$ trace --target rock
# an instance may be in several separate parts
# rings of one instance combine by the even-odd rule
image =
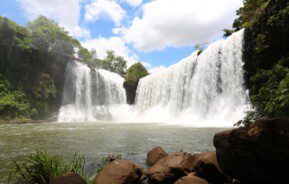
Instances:
[[[164,184],[173,183],[179,179],[180,178],[184,176],[188,173],[193,171],[193,163],[194,159],[192,155],[188,153],[182,152],[176,152],[168,155],[168,156],[161,159],[154,165],[148,170],[148,179],[151,184]]]
[[[123,86],[124,87],[126,91],[127,101],[128,104],[133,105],[135,101],[136,93],[137,88],[139,80],[138,82],[138,80],[136,81],[124,81]]]
[[[60,176],[57,177],[53,179],[50,183],[51,184],[86,184],[86,181],[76,173],[72,172],[68,172],[70,173],[65,173]]]
[[[142,175],[143,175],[142,170],[138,164],[135,164],[128,160],[127,160],[118,159],[111,162],[98,173],[95,179],[95,184],[112,184],[110,183],[117,184],[136,184],[140,182]]]
[[[156,146],[158,147],[155,147],[151,150],[148,152],[147,156],[146,163],[150,165],[153,165],[162,158],[167,156],[168,155],[162,147]]]
[[[195,177],[195,173],[190,174],[192,173],[188,174],[188,175],[181,178],[174,183],[175,184],[207,184],[209,183],[205,180],[196,176]]]
[[[232,178],[239,180],[245,183],[267,183],[282,184],[289,183],[288,167],[289,159],[289,119],[263,119],[257,121],[249,127],[243,127],[227,131],[221,132],[215,135],[214,140],[214,144],[216,148],[217,158],[219,164],[223,171]]]
[[[228,182],[228,177],[224,174],[219,165],[217,161],[216,154],[215,152],[203,152],[205,153],[201,153],[194,155],[194,164],[193,162],[194,171],[198,177],[200,177],[211,183],[214,183],[219,184]]]

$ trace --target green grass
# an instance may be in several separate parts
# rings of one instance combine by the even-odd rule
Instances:
[[[76,172],[80,175],[85,179],[88,178],[84,171],[85,161],[84,156],[75,153],[73,157],[69,162],[65,162],[62,157],[63,156],[57,155],[59,156],[53,156],[49,155],[46,151],[36,151],[24,157],[25,158],[21,161],[12,160],[13,164],[13,168],[10,171],[8,182],[18,184],[46,184],[50,182],[54,178],[64,173],[69,172]]]

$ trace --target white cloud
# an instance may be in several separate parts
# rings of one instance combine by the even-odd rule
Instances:
[[[121,1],[126,3],[133,7],[136,7],[142,4],[142,0],[121,0]]]
[[[128,61],[128,66],[130,66],[138,61],[138,56],[130,51],[128,47],[126,46],[124,41],[120,38],[118,37],[114,37],[108,38],[100,37],[96,39],[89,39],[82,43],[83,46],[90,50],[95,49],[97,54],[97,57],[101,59],[103,59],[107,56],[106,52],[107,50],[111,50],[115,52],[116,55],[121,56],[126,60]]]
[[[132,43],[135,48],[141,51],[148,52],[165,49],[167,47],[176,47],[190,45],[196,43],[209,41],[214,38],[221,35],[223,29],[231,27],[233,20],[235,17],[235,12],[242,4],[242,0],[168,0],[154,0],[143,5],[142,9],[143,13],[142,17],[135,17],[130,27],[123,31],[125,42]]]
[[[126,11],[117,3],[113,0],[95,0],[90,4],[86,5],[85,9],[86,11],[84,16],[86,21],[90,21],[90,22],[98,20],[102,18],[105,18],[113,21],[116,25],[120,25],[121,22],[126,15]]]
[[[88,37],[90,36],[90,32],[88,29],[84,28],[79,25],[80,17],[81,1],[83,0],[69,0],[71,1],[63,0],[17,0],[17,1],[31,20],[36,18],[40,15],[43,15],[49,18],[54,20],[69,31],[72,36],[81,37]]]
[[[149,73],[154,74],[159,73],[165,70],[166,69],[168,68],[162,65],[159,66],[155,67],[149,69]]]

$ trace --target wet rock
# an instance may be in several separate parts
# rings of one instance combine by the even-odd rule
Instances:
[[[57,177],[50,182],[50,184],[86,184],[85,180],[76,173],[72,172],[68,172],[70,173],[65,173],[60,176]]]
[[[161,147],[157,146],[158,147],[155,147],[151,150],[148,152],[146,162],[149,165],[153,165],[162,158],[167,156],[168,155],[166,151]]]
[[[196,174],[198,176],[202,178],[211,183],[218,184],[220,184],[225,183],[229,181],[228,177],[224,174],[219,165],[217,161],[216,154],[215,152],[203,152],[205,153],[201,153],[194,155],[194,164],[193,162],[194,171]]]
[[[214,144],[216,148],[217,158],[219,165],[226,174],[233,178],[241,181],[245,183],[267,183],[282,184],[289,183],[288,167],[289,159],[289,119],[263,119],[257,121],[249,127],[243,127],[227,131],[221,132],[215,135],[214,140]]]
[[[117,184],[136,184],[140,182],[143,174],[143,170],[141,168],[138,164],[135,164],[128,160],[127,160],[118,159],[113,161],[101,170],[97,175],[95,179],[95,184],[112,184],[110,183]]]
[[[192,155],[188,153],[182,152],[176,152],[168,155],[168,156],[161,159],[154,165],[148,170],[148,179],[151,184],[164,184],[173,183],[188,173],[193,171],[193,163],[194,159]]]
[[[209,183],[205,180],[196,176],[195,173],[192,173],[188,174],[188,175],[181,178],[174,183],[175,184],[207,184]]]

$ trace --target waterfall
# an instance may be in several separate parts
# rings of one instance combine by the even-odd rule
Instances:
[[[243,40],[243,29],[224,40],[218,41],[210,45],[199,56],[198,51],[174,65],[170,67],[158,74],[150,75],[140,80],[137,91],[136,104],[139,115],[143,121],[158,122],[178,122],[183,124],[187,123],[194,126],[229,126],[244,117],[244,111],[248,108],[249,104],[246,91],[244,87],[242,54]]]
[[[248,109],[249,105],[248,95],[244,87],[242,54],[243,44],[243,37],[244,31],[242,30],[224,40],[220,40],[210,45],[202,53],[196,52],[160,73],[150,75],[140,80],[137,90],[136,103],[133,107],[126,104],[126,100],[125,91],[123,87],[123,78],[116,74],[105,70],[97,69],[91,69],[84,64],[77,62],[71,62],[67,65],[63,95],[62,105],[58,117],[58,121],[89,121],[108,120],[128,122],[161,122],[179,124],[187,124],[191,126],[231,126],[237,121],[244,117],[244,112]]]
[[[91,69],[86,65],[79,62],[74,61],[67,64],[65,75],[65,80],[63,94],[62,105],[59,112],[58,117],[58,121],[64,122],[69,121],[86,121],[109,120],[113,120],[115,113],[118,114],[114,108],[119,107],[126,102],[126,98],[125,91],[123,87],[123,83],[124,79],[118,75],[114,73],[105,70],[99,69]]]

